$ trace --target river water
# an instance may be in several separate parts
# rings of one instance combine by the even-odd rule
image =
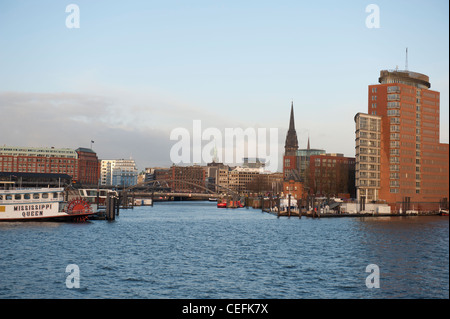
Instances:
[[[23,298],[140,298],[199,299],[248,298],[267,299],[428,298],[449,298],[449,217],[323,218],[319,219],[278,217],[252,209],[218,209],[211,202],[171,202],[167,203],[155,203],[154,207],[140,207],[121,211],[115,222],[93,221],[81,224],[69,223],[0,223],[0,299]],[[367,288],[366,277],[377,275],[365,269],[373,263],[379,270],[379,288]],[[66,272],[67,265],[76,265],[78,272]],[[79,287],[69,287],[76,279]]]

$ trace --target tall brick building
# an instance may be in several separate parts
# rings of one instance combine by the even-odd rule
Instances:
[[[359,196],[386,201],[396,208],[428,210],[435,209],[443,202],[448,202],[449,192],[449,144],[440,143],[439,128],[440,104],[440,92],[430,90],[431,85],[428,76],[415,72],[395,70],[384,70],[380,72],[379,84],[369,85],[368,100],[368,114],[359,113],[355,116],[356,128],[356,180]],[[368,196],[370,183],[377,190]]]

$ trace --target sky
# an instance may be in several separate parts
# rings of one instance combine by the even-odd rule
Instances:
[[[172,164],[170,153],[176,141],[170,139],[171,132],[179,127],[193,132],[193,120],[201,120],[202,129],[217,128],[221,133],[227,128],[277,128],[280,165],[289,122],[290,108],[293,101],[297,134],[300,148],[306,148],[308,136],[312,147],[353,157],[355,153],[354,117],[357,112],[368,112],[368,85],[378,83],[379,72],[386,69],[405,68],[405,51],[408,47],[408,70],[429,75],[432,89],[440,92],[440,142],[449,143],[449,3],[443,0],[419,1],[410,0],[382,1],[307,1],[231,0],[149,1],[21,0],[1,0],[0,8],[0,145],[74,148],[92,146],[100,159],[134,158],[139,169],[158,166],[168,167]],[[370,3],[379,7],[379,28],[368,28],[365,21],[372,12],[365,12]],[[66,20],[73,12],[65,10],[70,3],[79,7],[79,28],[67,28]]]

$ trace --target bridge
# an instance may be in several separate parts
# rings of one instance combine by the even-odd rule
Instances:
[[[158,197],[188,198],[193,199],[203,199],[216,198],[220,196],[230,196],[234,198],[239,197],[239,193],[234,190],[215,183],[208,182],[207,186],[211,186],[215,189],[221,190],[221,192],[216,192],[203,185],[199,185],[198,180],[188,180],[166,179],[164,180],[152,180],[141,184],[137,184],[123,189],[120,193],[132,193],[135,198],[153,198],[158,199]],[[203,192],[173,191],[170,185],[174,183],[184,184],[189,186],[195,190],[203,190]]]

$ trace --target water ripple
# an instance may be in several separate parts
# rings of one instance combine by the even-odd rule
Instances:
[[[217,210],[212,203],[191,202],[187,203],[158,203],[153,207],[143,207],[122,211],[115,222],[94,221],[86,224],[40,223],[14,223],[0,224],[0,298],[449,298],[449,237],[448,218],[432,217],[418,217],[383,219],[364,218],[310,219],[280,218],[251,209]],[[380,269],[380,289],[367,289],[365,282],[368,275],[365,271],[367,264],[377,264]],[[65,271],[67,264],[78,264],[80,271],[80,288],[68,289],[65,284],[68,275]]]

